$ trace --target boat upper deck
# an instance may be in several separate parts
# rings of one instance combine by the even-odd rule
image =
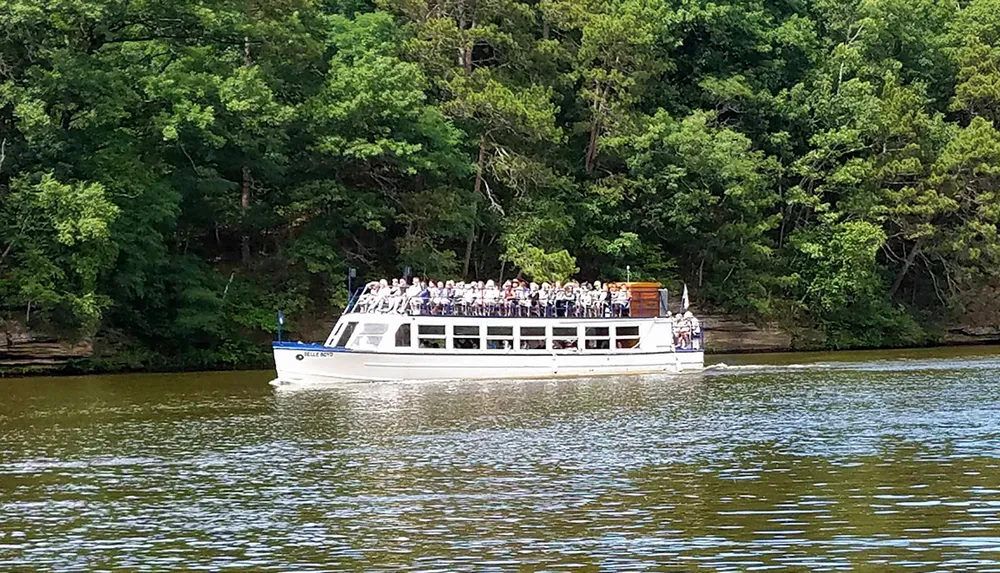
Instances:
[[[528,290],[516,291],[484,288],[455,291],[444,289],[402,291],[391,288],[361,289],[352,298],[347,308],[349,313],[396,314],[418,316],[500,317],[507,318],[618,318],[667,316],[668,290],[659,288],[658,283],[619,283],[612,283],[610,291],[581,289],[573,291],[565,290],[546,291]]]

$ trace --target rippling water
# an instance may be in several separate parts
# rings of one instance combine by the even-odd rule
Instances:
[[[1000,571],[1000,356],[990,352],[927,359],[928,354],[781,356],[782,366],[719,366],[699,375],[579,380],[384,384],[273,391],[267,384],[271,373],[191,374],[0,380],[0,570],[163,570],[167,569],[529,571],[552,570],[835,570]]]

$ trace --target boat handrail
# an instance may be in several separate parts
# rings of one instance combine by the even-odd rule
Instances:
[[[366,286],[355,290],[355,291],[349,300],[345,310],[346,313],[354,312],[354,309],[361,297],[367,293],[369,286]]]
[[[346,312],[373,314],[395,314],[425,316],[495,317],[514,318],[639,318],[631,316],[631,307],[629,303],[609,302],[600,302],[590,305],[583,305],[571,300],[557,300],[545,302],[531,301],[526,305],[519,299],[486,303],[469,303],[455,297],[439,297],[435,300],[427,300],[420,297],[389,297],[372,301],[365,307],[358,309],[362,293],[352,300]]]

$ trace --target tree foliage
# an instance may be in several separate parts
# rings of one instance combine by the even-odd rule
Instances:
[[[995,0],[956,3],[927,0],[678,2],[667,0],[381,0],[372,3],[301,0],[65,1],[8,0],[0,14],[0,287],[3,312],[34,324],[138,348],[151,364],[171,356],[181,365],[238,364],[257,357],[281,307],[304,334],[347,302],[345,271],[357,267],[363,280],[412,271],[432,276],[618,279],[631,276],[689,287],[701,304],[759,319],[780,319],[821,332],[820,345],[849,346],[920,342],[936,321],[960,318],[1000,279],[1000,4]]]

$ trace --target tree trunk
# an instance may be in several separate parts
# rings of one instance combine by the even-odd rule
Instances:
[[[250,204],[250,166],[245,164],[242,168],[241,207],[241,227],[243,231],[241,239],[241,258],[244,265],[249,264],[250,258],[250,239],[247,227],[246,215]],[[244,65],[248,67],[252,66],[251,48],[251,44],[248,36],[244,36]]]
[[[602,86],[599,84],[595,86],[595,98],[592,111],[593,116],[591,126],[589,140],[585,155],[585,171],[590,174],[595,167],[598,149],[599,136],[601,127],[601,110],[603,102]]]
[[[921,248],[923,239],[918,239],[915,243],[903,262],[903,267],[899,270],[891,287],[889,295],[890,299],[894,297],[901,285],[909,269],[912,265]]]
[[[587,173],[591,173],[595,167],[599,134],[600,124],[599,120],[595,117],[592,123],[588,145],[585,157],[585,170]]]
[[[476,234],[476,207],[480,196],[486,151],[485,146],[485,139],[481,138],[480,143],[474,187],[475,202],[473,205],[473,218],[470,225],[470,231],[467,240],[463,268],[463,278],[468,278],[468,275],[474,242]]]
[[[241,226],[243,230],[243,234],[241,240],[241,252],[243,264],[248,264],[250,259],[250,238],[246,228],[247,227],[246,216],[250,203],[250,170],[249,166],[244,165],[242,169],[241,215]]]

